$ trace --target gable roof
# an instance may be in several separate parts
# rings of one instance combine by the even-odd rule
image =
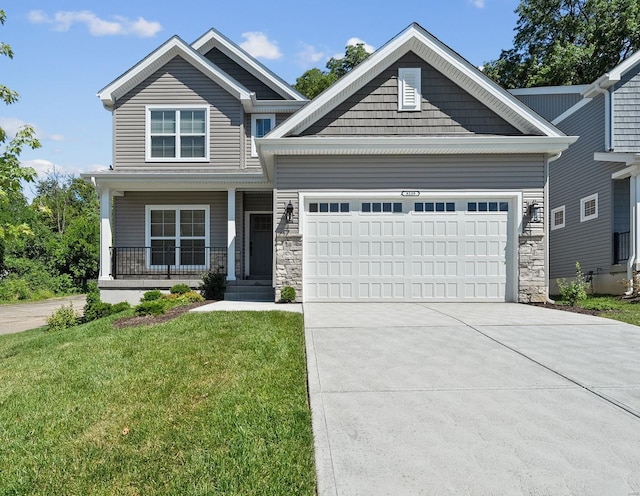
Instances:
[[[589,85],[583,90],[582,95],[586,98],[592,98],[603,92],[601,90],[608,88],[621,80],[626,73],[640,62],[640,51],[633,54],[611,70],[604,74],[595,81]]]
[[[177,36],[173,36],[163,44],[138,63],[97,93],[106,108],[112,108],[117,100],[154,73],[175,57],[179,56],[198,70],[222,87],[240,101],[251,101],[251,93],[246,88],[222,71],[197,51]]]
[[[282,79],[241,48],[215,29],[212,28],[191,44],[191,46],[200,53],[204,55],[214,48],[216,48],[242,67],[255,77],[264,83],[286,99],[306,102],[308,99],[294,89]]]
[[[411,50],[459,86],[488,107],[500,117],[526,135],[556,137],[565,136],[562,132],[543,119],[525,105],[483,74],[479,70],[416,23],[407,28],[326,90],[300,111],[269,133],[268,138],[278,138],[297,135],[330,111],[337,105],[353,94],[399,58]]]

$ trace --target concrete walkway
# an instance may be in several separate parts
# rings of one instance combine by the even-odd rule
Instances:
[[[640,328],[605,319],[517,304],[304,304],[310,393],[320,495],[606,495],[640,495]]]
[[[74,309],[81,312],[86,300],[85,295],[76,295],[60,298],[56,298],[35,302],[28,302],[4,305],[0,305],[0,335],[16,333],[46,325],[46,319],[63,305],[73,304]]]
[[[231,311],[282,311],[298,313],[303,313],[303,308],[302,304],[295,303],[283,304],[271,302],[230,301],[222,300],[192,309],[191,312]]]

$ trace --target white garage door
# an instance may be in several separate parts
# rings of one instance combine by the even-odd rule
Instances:
[[[440,301],[504,301],[513,264],[509,255],[509,200],[489,199],[388,201],[384,200],[307,200],[305,207],[304,248],[304,301],[369,301],[374,300],[413,301],[419,300]]]

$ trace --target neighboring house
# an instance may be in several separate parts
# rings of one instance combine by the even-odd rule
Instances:
[[[102,221],[100,289],[108,302],[144,288],[167,287],[181,277],[194,280],[205,270],[223,266],[233,287],[245,280],[265,279],[274,287],[276,300],[283,286],[296,287],[299,301],[544,301],[547,295],[546,189],[548,165],[574,141],[493,82],[422,28],[414,23],[310,103],[225,38],[213,30],[190,46],[175,37],[99,93],[104,105],[114,112],[114,171],[92,175],[101,192]]]
[[[632,277],[640,247],[639,231],[637,225],[640,181],[636,180],[640,167],[640,53],[637,53],[589,85],[511,90],[513,94],[550,121],[567,134],[580,136],[578,140],[550,166],[550,266],[551,292],[557,292],[557,279],[575,277],[575,263],[579,262],[595,293],[623,294]]]

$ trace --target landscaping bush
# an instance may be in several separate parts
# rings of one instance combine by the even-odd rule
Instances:
[[[226,274],[222,272],[223,267],[219,267],[216,272],[210,271],[202,275],[203,281],[199,288],[201,295],[207,300],[222,300],[224,297],[224,292],[226,288]]]
[[[148,301],[144,301],[137,305],[134,309],[135,314],[140,316],[149,315],[157,316],[166,313],[167,308],[167,304],[164,300],[158,299],[156,300]]]
[[[128,302],[122,302],[115,304],[106,303],[101,301],[97,284],[94,282],[88,282],[88,291],[83,313],[84,321],[88,322],[102,318],[131,308]]]
[[[191,291],[191,288],[186,284],[177,284],[173,286],[169,290],[171,294],[177,294],[181,295],[187,293]]]
[[[49,331],[61,331],[77,325],[78,321],[78,315],[73,308],[72,304],[68,305],[63,305],[50,316],[46,320]]]
[[[564,300],[571,306],[575,306],[578,301],[584,300],[588,297],[586,291],[590,284],[586,282],[579,261],[575,265],[576,269],[576,275],[575,280],[569,283],[563,278],[558,280],[558,287],[563,300]]]
[[[205,298],[195,291],[190,291],[180,295],[178,298],[179,301],[185,303],[191,303],[200,302],[205,300]]]
[[[141,300],[143,302],[149,302],[158,300],[162,298],[163,296],[162,292],[159,290],[152,290],[145,292]]]
[[[296,292],[294,288],[290,286],[285,286],[287,287],[282,288],[280,295],[281,296],[280,301],[282,302],[289,303],[295,301],[296,297]]]

